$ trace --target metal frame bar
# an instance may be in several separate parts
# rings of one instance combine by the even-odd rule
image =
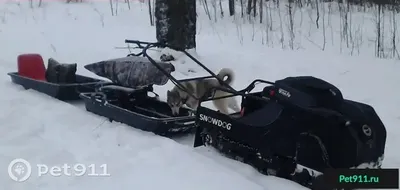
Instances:
[[[210,70],[208,68],[195,58],[186,51],[185,50],[179,51],[182,52],[209,73],[211,76],[202,77],[198,77],[180,80],[178,80],[170,74],[164,70],[161,66],[159,66],[157,62],[147,54],[147,50],[150,48],[157,47],[168,47],[172,48],[172,47],[168,45],[155,42],[156,43],[133,40],[127,40],[126,38],[125,43],[133,44],[137,44],[138,48],[142,49],[142,52],[135,54],[134,53],[127,55],[139,56],[143,56],[145,57],[156,67],[172,81],[177,87],[186,92],[195,99],[199,100],[203,97],[197,97],[194,95],[188,92],[188,90],[180,83],[182,82],[210,78],[214,78],[218,80],[220,84],[227,87],[229,89],[234,92],[238,92],[235,89],[223,81],[222,79],[218,78],[216,74]]]

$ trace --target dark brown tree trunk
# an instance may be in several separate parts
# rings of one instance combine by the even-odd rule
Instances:
[[[252,4],[253,13],[253,17],[257,17],[256,16],[257,11],[256,13],[256,7],[257,1],[255,0],[253,0],[253,6]]]
[[[196,41],[195,37],[196,33],[196,0],[156,0],[155,5],[156,31],[156,35],[157,41],[172,46],[170,47],[176,50],[180,50],[191,49],[196,47]]]
[[[235,0],[229,0],[229,10],[230,16],[233,16],[235,13]]]
[[[247,3],[247,14],[250,15],[251,14],[252,6],[252,0],[248,0]]]

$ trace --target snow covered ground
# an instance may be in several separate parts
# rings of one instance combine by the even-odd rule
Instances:
[[[209,148],[192,149],[193,138],[189,136],[171,140],[138,130],[119,123],[110,123],[106,119],[87,112],[81,107],[58,101],[31,90],[27,91],[11,83],[6,73],[16,70],[16,56],[22,53],[41,53],[46,61],[50,56],[63,62],[75,62],[79,64],[78,73],[96,77],[83,68],[85,64],[126,55],[128,50],[114,47],[124,47],[124,39],[155,40],[155,29],[148,24],[147,7],[139,2],[132,2],[130,11],[125,4],[120,4],[118,16],[111,17],[108,2],[98,2],[73,4],[45,1],[43,7],[30,9],[28,2],[13,2],[9,1],[0,3],[0,87],[3,91],[0,95],[0,118],[2,123],[0,129],[0,183],[4,189],[69,189],[138,189],[143,190],[164,189],[185,190],[189,189],[214,190],[228,189],[233,190],[283,189],[290,190],[304,188],[294,183],[281,179],[261,175],[249,166],[223,157]],[[397,152],[398,148],[400,131],[397,127],[400,121],[400,92],[397,84],[400,80],[398,61],[374,59],[373,56],[353,57],[338,55],[334,52],[322,52],[312,49],[294,52],[270,48],[255,42],[247,41],[240,46],[234,23],[227,21],[220,25],[212,24],[200,13],[197,55],[211,69],[217,71],[223,67],[233,67],[237,75],[234,87],[242,88],[256,78],[274,80],[293,75],[313,75],[324,79],[338,86],[346,98],[362,101],[372,105],[381,117],[388,130],[386,154],[383,166],[399,168],[400,164],[400,157]],[[44,164],[49,166],[81,163],[86,165],[95,164],[98,173],[102,164],[107,164],[108,177],[66,176],[55,177],[48,175],[38,177],[37,168],[33,167],[33,176],[24,182],[15,182],[10,179],[7,172],[8,163],[16,158],[23,158],[29,161],[31,165]],[[190,61],[176,63],[178,70],[176,75],[180,78],[194,76],[186,70],[193,69],[200,72]],[[172,86],[172,82],[164,86],[155,88],[159,94],[163,94]]]

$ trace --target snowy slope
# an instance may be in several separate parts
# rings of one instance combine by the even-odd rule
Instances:
[[[68,104],[55,100],[33,91],[22,91],[17,87],[7,84],[2,86],[12,96],[2,97],[0,101],[7,109],[1,109],[1,121],[7,121],[2,124],[0,142],[2,151],[0,179],[5,189],[54,189],[62,186],[68,189],[133,189],[157,189],[161,188],[172,189],[253,189],[262,189],[261,187],[244,178],[230,169],[217,164],[212,160],[197,153],[188,147],[176,143],[172,140],[158,137],[152,134],[134,130],[127,126],[107,122],[104,118],[98,117]],[[31,164],[45,164],[51,166],[67,163],[71,164],[80,163],[88,165],[96,164],[98,168],[102,164],[107,164],[107,172],[112,176],[108,177],[64,177],[56,178],[49,175],[41,177],[34,176],[24,183],[12,183],[7,175],[7,164],[15,157],[28,159]],[[234,181],[234,183],[224,183],[220,181]],[[208,183],[200,183],[205,180]]]
[[[247,165],[223,157],[209,148],[191,149],[193,140],[191,136],[171,140],[138,130],[121,124],[108,122],[105,118],[99,117],[85,111],[81,107],[58,101],[33,91],[26,91],[11,83],[6,73],[16,70],[15,57],[21,53],[41,53],[45,59],[52,57],[64,62],[75,62],[79,64],[78,73],[93,76],[82,67],[86,64],[97,61],[126,55],[127,49],[114,49],[123,45],[124,38],[155,41],[155,29],[148,24],[147,7],[139,2],[132,2],[130,11],[121,3],[118,16],[110,17],[108,2],[68,4],[53,2],[45,2],[44,7],[31,9],[27,2],[15,3],[7,2],[0,5],[3,17],[0,26],[0,49],[2,53],[0,57],[0,88],[4,91],[0,95],[0,116],[2,123],[0,130],[0,183],[7,189],[97,189],[102,190],[114,188],[121,189],[205,189],[210,190],[219,189],[305,189],[295,183],[273,177],[263,176]],[[236,34],[219,31],[202,16],[199,20],[199,27],[197,56],[209,67],[216,71],[223,67],[233,67],[237,74],[234,87],[242,88],[256,78],[275,80],[291,75],[313,75],[332,82],[342,90],[345,97],[371,104],[382,118],[387,127],[388,135],[384,167],[400,167],[400,157],[396,151],[400,131],[396,128],[399,124],[400,91],[396,90],[400,65],[395,61],[356,57],[339,56],[333,53],[309,51],[293,52],[268,48],[254,42],[247,42],[240,47]],[[7,175],[7,166],[13,158],[25,158],[33,164],[41,163],[49,165],[72,164],[107,164],[110,177],[53,177],[49,176],[33,177],[22,183],[13,182]],[[178,70],[176,75],[180,78],[202,74],[190,61],[175,63]],[[156,91],[161,95],[173,85],[169,83],[161,87],[156,87]],[[227,21],[224,25],[228,31],[235,31],[235,25]],[[195,69],[198,73],[188,73],[187,69]]]

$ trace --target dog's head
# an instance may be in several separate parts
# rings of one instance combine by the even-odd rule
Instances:
[[[167,102],[171,109],[173,115],[179,115],[179,111],[180,109],[183,105],[184,104],[183,100],[180,95],[178,91],[167,91]]]

